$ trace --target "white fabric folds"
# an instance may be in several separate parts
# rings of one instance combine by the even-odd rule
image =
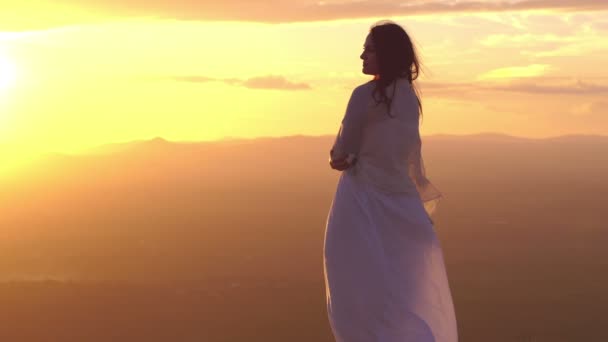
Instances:
[[[359,180],[350,173],[341,173],[337,188],[327,219],[323,253],[327,311],[332,331],[337,342],[457,342],[457,324],[441,246],[420,200],[415,194],[401,193],[386,194],[370,184]]]
[[[345,157],[356,158],[351,166],[341,173],[327,219],[323,255],[328,317],[336,342],[457,342],[458,338],[455,312],[442,251],[431,217],[442,197],[441,192],[426,178],[422,156],[419,129],[417,96],[406,79],[399,79],[391,85],[396,87],[392,107],[393,117],[388,116],[386,105],[377,105],[372,97],[373,82],[363,84],[354,90],[330,154],[331,160],[340,160]]]
[[[344,172],[351,172],[356,177],[373,184],[379,189],[388,193],[400,192],[417,193],[423,203],[429,217],[434,213],[443,195],[427,178],[421,153],[422,145],[419,128],[418,99],[407,79],[397,79],[392,85],[395,89],[395,97],[392,102],[391,117],[387,114],[388,110],[384,104],[378,105],[371,95],[375,86],[373,82],[368,82],[355,88],[350,98],[336,138],[330,152],[330,160],[336,160],[348,157],[357,159],[355,164]]]

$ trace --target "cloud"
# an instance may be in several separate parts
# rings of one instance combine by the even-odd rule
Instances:
[[[545,74],[547,70],[551,68],[551,66],[546,64],[532,64],[534,65],[512,67],[508,67],[491,70],[477,77],[479,80],[498,79],[523,78],[536,77]]]
[[[559,36],[553,33],[538,34],[528,33],[518,35],[496,34],[490,35],[481,40],[480,42],[483,46],[492,47],[500,47],[504,48],[509,47],[513,48],[516,47],[535,47],[539,45],[539,43],[554,43],[561,44],[575,42],[578,38],[574,36]]]
[[[217,82],[223,82],[230,85],[235,85],[253,89],[266,89],[289,90],[304,90],[311,89],[311,85],[304,83],[297,83],[289,81],[282,76],[269,75],[269,76],[255,77],[243,80],[232,78],[215,78],[203,76],[192,75],[188,76],[175,76],[163,77],[160,79],[170,79],[175,81],[196,83]]]
[[[474,82],[452,83],[428,82],[421,82],[420,87],[423,92],[423,96],[428,93],[431,97],[461,97],[465,94],[470,94],[474,92],[515,92],[531,94],[560,95],[578,95],[601,96],[608,96],[608,79],[600,78],[593,82],[577,79],[555,78],[538,78],[533,80],[527,80],[512,82],[506,84],[495,82]]]
[[[231,85],[240,84],[243,82],[239,79],[231,78],[215,78],[203,76],[193,75],[187,76],[177,76],[161,77],[161,79],[170,79],[175,81],[195,83],[218,82],[223,82]]]
[[[284,89],[289,90],[308,89],[312,88],[308,84],[302,83],[295,83],[288,81],[283,77],[271,76],[261,77],[252,78],[247,80],[242,84],[246,87],[252,88],[271,89]]]
[[[523,0],[519,1],[499,0],[458,0],[454,1],[440,0],[423,1],[413,0],[327,0],[323,1],[313,0],[234,0],[212,1],[186,0],[180,1],[158,0],[93,0],[85,2],[78,0],[57,0],[53,2],[66,8],[80,8],[89,13],[97,13],[110,16],[147,17],[186,20],[229,20],[274,23],[282,23],[380,17],[387,17],[450,13],[493,12],[539,10],[548,10],[573,12],[582,11],[608,10],[608,1],[602,0]],[[63,20],[67,24],[73,23],[74,16],[66,15],[62,18],[57,14],[52,23],[56,25],[58,20]],[[16,5],[8,5],[4,8],[9,11],[17,7],[25,11],[22,15],[26,16],[33,8]]]
[[[575,80],[577,81],[567,83],[557,84],[525,83],[519,83],[507,85],[497,85],[489,88],[493,90],[516,92],[544,94],[583,95],[604,95],[608,96],[608,83],[603,84],[597,83],[593,83],[581,80]]]
[[[600,116],[604,119],[608,119],[608,116],[605,114],[608,114],[608,101],[594,101],[592,102],[588,102],[581,105],[574,106],[570,112],[574,115],[583,118],[596,117],[600,117]]]
[[[608,21],[600,21],[602,22],[597,22],[592,24],[592,27],[599,32],[608,32]]]

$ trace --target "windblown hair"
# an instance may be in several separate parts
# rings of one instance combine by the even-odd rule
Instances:
[[[371,26],[370,31],[376,52],[379,70],[379,75],[375,75],[376,86],[372,94],[377,104],[386,103],[388,108],[388,112],[391,117],[390,110],[395,88],[393,90],[393,95],[389,98],[386,93],[387,87],[397,79],[405,77],[413,88],[417,96],[419,107],[419,115],[422,115],[422,105],[419,93],[413,81],[418,78],[420,71],[420,62],[413,43],[410,37],[407,33],[400,25],[388,20],[382,20]]]
[[[420,74],[421,66],[415,47],[410,37],[400,25],[388,20],[383,20],[374,24],[370,29],[371,38],[375,48],[379,71],[372,81],[377,85],[371,94],[377,104],[386,103],[388,110],[388,114],[391,118],[391,104],[395,95],[396,83],[393,89],[393,95],[389,98],[386,93],[386,88],[399,78],[406,78],[414,91],[418,102],[418,114],[415,120],[419,125],[422,114],[422,105],[420,93],[414,83]],[[422,155],[422,142],[418,128],[415,136],[411,137],[413,141],[412,147],[407,156],[408,161],[409,175],[416,187],[429,217],[435,210],[443,195],[427,178]]]

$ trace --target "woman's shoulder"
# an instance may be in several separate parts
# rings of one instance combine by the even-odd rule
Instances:
[[[378,81],[374,79],[373,79],[358,85],[358,86],[355,87],[354,91],[366,91],[364,90],[370,91],[374,89],[377,85]],[[405,85],[409,87],[411,87],[411,85],[407,79],[407,78],[403,77],[399,77],[394,80],[400,85]]]
[[[376,80],[372,79],[357,86],[355,89],[359,88],[366,89],[370,89],[374,87],[377,82]]]
[[[358,85],[353,89],[353,95],[356,96],[363,96],[371,94],[373,90],[375,85],[374,84],[375,82],[376,81],[372,80]]]

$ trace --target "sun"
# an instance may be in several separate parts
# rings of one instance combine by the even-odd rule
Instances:
[[[17,72],[16,65],[7,58],[0,55],[0,91],[7,89],[12,86],[15,82],[17,77]]]

